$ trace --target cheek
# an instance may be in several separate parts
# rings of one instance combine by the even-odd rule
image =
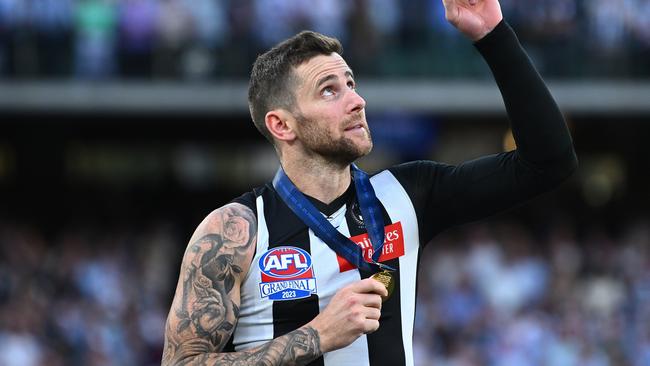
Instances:
[[[320,123],[322,127],[327,129],[331,133],[340,134],[343,120],[344,122],[344,116],[335,112],[330,113],[322,113],[318,116]]]
[[[324,129],[328,130],[327,131],[328,136],[335,139],[341,137],[343,134],[340,127],[340,123],[336,120],[329,120],[324,122]]]
[[[303,111],[303,116],[305,119],[303,122],[310,125],[303,126],[303,130],[315,131],[316,129],[322,135],[327,135],[331,137],[339,137],[343,134],[341,130],[342,124],[344,120],[344,115],[339,112],[338,105],[332,104],[321,105],[315,106],[307,111]]]

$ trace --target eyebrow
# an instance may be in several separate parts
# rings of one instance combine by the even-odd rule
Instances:
[[[318,80],[317,85],[316,83],[316,88],[330,80],[337,79],[337,76],[333,74],[330,74]],[[346,76],[351,78],[354,79],[354,76],[352,72],[353,71],[347,70],[345,73]]]

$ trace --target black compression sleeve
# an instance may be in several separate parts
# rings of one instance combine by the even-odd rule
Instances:
[[[508,24],[502,20],[491,33],[474,44],[482,55],[492,71],[496,82],[500,89],[509,118],[519,153],[521,157],[530,162],[544,162],[563,158],[568,154],[573,154],[572,142],[562,115],[558,107],[539,74],[522,48],[514,32]]]
[[[572,173],[577,163],[570,136],[562,115],[542,80],[520,45],[514,33],[507,23],[502,21],[491,33],[475,44],[491,68],[504,100],[517,146],[515,151],[483,157],[454,166],[428,161],[420,161],[403,164],[389,169],[405,187],[414,204],[418,218],[421,242],[426,243],[438,232],[446,228],[485,217],[517,205],[541,193],[552,189]]]

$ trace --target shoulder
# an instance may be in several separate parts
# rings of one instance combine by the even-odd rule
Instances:
[[[198,226],[190,240],[190,244],[206,235],[219,235],[221,239],[231,243],[238,243],[247,239],[251,239],[256,236],[257,224],[257,207],[256,202],[257,198],[265,193],[269,188],[269,183],[243,194],[225,205],[214,210],[208,214]]]
[[[256,220],[254,211],[249,207],[243,204],[236,202],[232,202],[214,210],[208,214],[198,226],[189,242],[192,243],[204,236],[209,235],[219,235],[223,241],[230,243],[234,245],[241,244],[255,236],[256,228]]]
[[[441,169],[442,168],[449,167],[450,165],[443,163],[435,161],[429,160],[414,160],[416,161],[411,161],[392,166],[388,170],[392,172],[407,173],[412,173],[421,171]]]
[[[248,208],[252,211],[254,216],[257,216],[257,198],[272,190],[272,186],[269,182],[268,184],[255,188],[251,191],[247,192],[236,198],[229,203],[236,203],[244,206]]]
[[[239,204],[244,206],[250,209],[255,216],[257,214],[256,201],[258,194],[256,194],[258,189],[251,191],[247,192],[238,197],[234,199],[229,203],[234,204]]]
[[[212,211],[204,219],[198,226],[190,239],[185,256],[185,262],[200,266],[224,255],[228,262],[236,265],[239,270],[235,272],[245,276],[256,247],[257,231],[257,222],[254,212],[248,207],[242,204],[233,202]]]
[[[440,174],[445,172],[450,169],[453,169],[453,166],[435,161],[427,160],[417,160],[395,165],[387,169],[390,173],[394,175],[398,181],[403,184],[420,184],[433,179]]]

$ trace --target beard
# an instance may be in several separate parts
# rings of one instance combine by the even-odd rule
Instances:
[[[359,158],[368,154],[371,150],[373,145],[371,136],[368,129],[365,130],[368,135],[369,147],[358,146],[353,140],[343,135],[337,139],[333,138],[329,130],[319,127],[318,123],[305,117],[301,114],[297,114],[296,119],[300,127],[300,133],[301,141],[307,151],[320,156],[332,163],[343,166],[351,164]],[[342,125],[348,126],[351,125],[353,120],[357,120],[362,117],[352,118]]]

